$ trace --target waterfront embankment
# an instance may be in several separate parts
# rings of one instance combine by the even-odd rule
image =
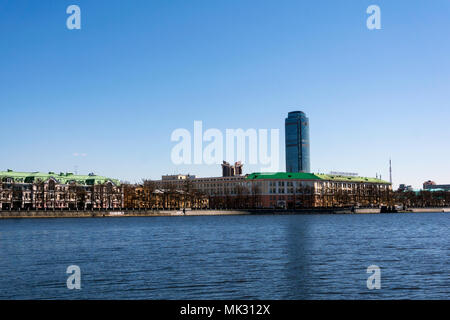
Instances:
[[[449,212],[450,214],[450,208],[410,208],[412,209],[407,209],[405,212],[425,213],[432,212]]]
[[[103,211],[97,211],[81,210],[77,211],[43,210],[26,210],[19,211],[12,210],[8,211],[0,211],[0,218],[78,218],[101,217],[128,217],[175,216],[181,216],[220,215],[238,215],[251,214],[251,212],[242,210],[188,210],[184,213],[180,210],[145,210]]]
[[[373,214],[380,213],[380,208],[357,208],[353,211],[348,208],[316,208],[312,209],[282,210],[284,209],[251,209],[229,210],[186,210],[184,214],[182,210],[145,210],[99,211],[81,210],[77,211],[45,210],[8,210],[0,211],[0,218],[78,218],[101,217],[141,217],[174,216],[204,216],[227,215],[240,215],[263,214],[273,215],[298,214]],[[411,208],[397,213],[407,213],[446,212],[450,212],[450,208]]]

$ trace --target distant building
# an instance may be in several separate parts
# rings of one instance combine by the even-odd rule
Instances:
[[[229,162],[223,161],[222,166],[222,177],[229,177],[238,176],[242,175],[242,171],[243,165],[240,161],[236,162],[235,163],[233,166],[228,163]]]
[[[228,162],[224,161],[223,162],[221,166],[222,166],[222,177],[225,177],[234,176],[234,170],[230,164]]]
[[[354,176],[347,176],[324,174],[300,173],[254,173],[247,176],[247,181],[256,186],[255,190],[260,190],[262,208],[274,208],[278,207],[291,208],[330,207],[347,207],[356,205],[367,206],[372,206],[385,205],[389,203],[389,196],[391,189],[390,183],[379,179],[373,178]]]
[[[398,191],[402,192],[409,191],[414,191],[413,187],[411,185],[401,184],[400,183],[398,190]]]
[[[290,173],[281,172],[277,173],[254,173],[243,176],[212,177],[196,178],[191,180],[181,179],[168,180],[164,179],[152,181],[155,188],[163,191],[175,199],[177,190],[182,193],[177,198],[183,200],[183,192],[204,195],[208,200],[208,207],[213,208],[300,208],[323,207],[342,207],[356,205],[361,205],[365,206],[387,204],[389,200],[389,193],[391,189],[390,183],[379,179],[353,176],[349,176],[303,173]],[[182,207],[174,203],[169,207]]]
[[[175,180],[182,180],[195,179],[195,175],[188,175],[177,174],[173,175],[166,175],[162,176],[162,180],[172,181]]]
[[[200,193],[192,188],[192,179],[165,179],[158,182],[147,180],[140,184],[126,184],[123,186],[124,200],[124,208],[129,209],[179,209],[183,208],[200,209],[204,209],[208,208],[208,197]]]
[[[450,191],[450,184],[440,185],[436,184],[434,181],[429,180],[423,183],[423,189],[426,190],[435,190]]]
[[[239,161],[237,162],[235,162],[234,169],[235,173],[234,171],[235,176],[239,176],[242,175],[243,169],[243,164]]]
[[[288,116],[285,120],[285,142],[286,164],[286,172],[301,172],[310,173],[310,151],[309,128],[309,120],[303,111],[299,111],[288,112]]]
[[[75,175],[71,173],[58,173],[50,172],[46,173],[36,172],[16,172],[12,170],[0,171],[0,209],[6,210],[29,209],[105,209],[120,208],[123,204],[123,195],[121,185],[118,180],[92,174],[86,175]]]
[[[437,184],[433,181],[429,180],[423,183],[423,185],[424,189],[427,189],[427,187],[431,187],[436,185]]]

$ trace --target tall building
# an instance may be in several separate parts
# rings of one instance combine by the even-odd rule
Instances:
[[[237,162],[235,162],[234,167],[234,174],[235,176],[239,176],[242,175],[243,168],[243,164],[239,161]]]
[[[288,112],[288,116],[285,120],[285,141],[286,163],[286,172],[301,172],[310,173],[310,151],[309,128],[309,120],[303,111],[299,111]]]
[[[243,165],[240,161],[236,162],[235,162],[234,166],[229,163],[225,161],[223,161],[222,166],[222,176],[225,177],[238,176],[242,175],[242,169]]]

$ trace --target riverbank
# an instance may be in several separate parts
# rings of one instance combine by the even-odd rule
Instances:
[[[449,212],[450,214],[450,208],[409,208],[411,209],[403,210],[399,211],[399,213],[406,213],[410,212],[419,213],[424,213],[443,212]]]
[[[236,215],[265,214],[269,215],[284,214],[373,214],[380,213],[380,209],[376,208],[356,208],[353,213],[349,208],[316,208],[314,209],[280,210],[268,209],[229,210],[188,210],[184,213],[180,210],[136,210],[114,211],[64,211],[54,210],[6,211],[0,211],[0,218],[75,218],[106,217],[141,217],[174,216],[202,216],[225,215]],[[450,208],[414,208],[403,211],[397,213],[415,213],[438,212],[450,212]]]
[[[29,211],[0,211],[0,218],[68,218],[79,218],[102,217],[134,217],[181,216],[185,215],[187,216],[216,215],[238,215],[251,214],[251,212],[242,210],[227,210],[223,211],[213,210],[187,210],[185,214],[179,210],[138,210],[116,211],[71,211],[49,210],[31,210]]]

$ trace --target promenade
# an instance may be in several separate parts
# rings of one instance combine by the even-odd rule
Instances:
[[[269,214],[271,215],[282,214],[375,214],[380,213],[380,208],[356,208],[353,213],[350,208],[315,208],[311,209],[284,210],[282,209],[250,209],[228,210],[186,210],[184,214],[182,210],[101,210],[103,211],[96,210],[92,211],[88,210],[75,210],[71,211],[67,210],[63,211],[59,210],[24,210],[20,211],[14,210],[6,210],[0,211],[0,219],[5,218],[79,218],[102,217],[146,217],[169,216],[206,216],[229,215]],[[411,208],[404,211],[400,211],[397,213],[413,213],[450,212],[450,207],[445,208]]]

